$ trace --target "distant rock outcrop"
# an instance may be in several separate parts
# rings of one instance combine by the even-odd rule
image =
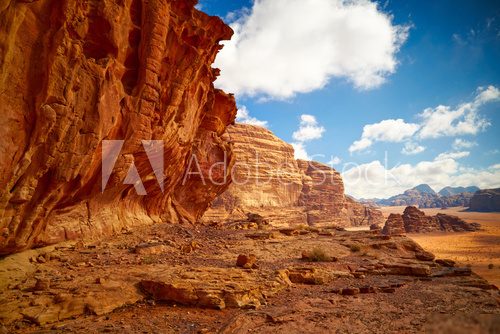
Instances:
[[[427,216],[424,212],[413,206],[408,206],[402,215],[396,214],[390,214],[382,231],[383,234],[390,235],[406,233],[426,233],[443,231],[444,232],[469,232],[479,230],[480,226],[478,223],[468,223],[458,217],[440,213],[434,216]]]
[[[406,206],[411,205],[418,206],[422,208],[442,208],[460,206],[469,206],[470,199],[478,188],[473,186],[471,187],[445,187],[437,194],[428,184],[422,184],[408,190],[403,193],[386,199],[380,199],[375,201],[378,205],[391,206]]]
[[[368,203],[362,203],[358,202],[353,198],[346,195],[346,208],[348,216],[352,226],[378,225],[384,223],[384,218],[382,213],[376,205]]]
[[[495,189],[488,189],[477,191],[470,200],[469,210],[473,211],[488,212],[500,212],[500,187]]]
[[[432,232],[441,230],[439,223],[436,217],[426,216],[424,212],[413,206],[407,206],[402,216],[404,223],[405,231],[408,233],[421,233]]]
[[[402,215],[398,214],[391,213],[388,218],[382,230],[382,233],[386,235],[400,235],[405,233],[406,232]]]
[[[270,131],[261,127],[243,124],[229,126],[224,138],[232,143],[236,163],[231,173],[233,182],[224,193],[217,198],[203,217],[203,221],[214,221],[245,220],[248,212],[259,214],[273,226],[287,226],[297,224],[350,226],[367,225],[384,222],[382,213],[375,207],[358,203],[353,199],[344,195],[344,186],[340,174],[329,166],[313,161],[295,160],[293,147],[277,137]]]

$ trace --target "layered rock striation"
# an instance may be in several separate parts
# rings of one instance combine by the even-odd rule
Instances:
[[[329,166],[313,161],[295,160],[293,147],[277,137],[270,131],[261,127],[244,124],[236,124],[228,127],[226,135],[227,140],[232,143],[236,163],[231,172],[233,182],[223,194],[216,199],[203,217],[203,221],[217,221],[246,220],[249,212],[258,214],[271,224],[277,226],[287,226],[297,224],[350,226],[367,225],[383,222],[382,213],[374,207],[363,205],[344,194],[344,187],[341,175]]]
[[[469,223],[455,216],[439,213],[434,216],[427,216],[424,212],[413,206],[408,206],[402,215],[398,214],[390,214],[382,231],[383,234],[390,235],[398,235],[406,233],[419,233],[442,232],[470,232],[479,230],[481,226],[477,223]]]
[[[231,38],[232,30],[218,18],[208,16],[194,8],[195,0],[158,0],[22,1],[6,0],[0,6],[0,113],[0,128],[4,138],[0,143],[0,255],[35,246],[83,236],[92,237],[137,225],[165,221],[196,221],[214,198],[226,188],[224,168],[209,169],[213,164],[220,161],[232,162],[231,146],[221,137],[227,125],[234,121],[236,110],[233,97],[215,89],[213,84],[218,72],[210,67],[220,47],[219,41]],[[197,161],[199,174],[184,174],[194,153]],[[108,145],[105,140],[123,140],[122,145]],[[108,168],[110,175],[107,182],[101,182],[101,177]],[[151,150],[151,141],[161,141],[161,146]],[[204,182],[209,173],[216,182]]]
[[[386,235],[401,235],[406,233],[405,228],[404,222],[402,216],[403,215],[391,213],[386,221],[386,222],[382,230],[382,233]]]

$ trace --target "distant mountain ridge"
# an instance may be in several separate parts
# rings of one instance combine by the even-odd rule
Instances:
[[[415,190],[421,193],[432,194],[436,194],[436,192],[427,184],[421,184],[417,186],[411,189],[411,190]]]
[[[402,194],[396,195],[386,199],[377,200],[375,203],[379,205],[388,206],[406,206],[415,205],[424,208],[448,207],[459,206],[469,206],[470,200],[476,191],[480,190],[477,186],[461,187],[454,187],[448,186],[443,188],[437,193],[427,184],[421,184],[408,190],[407,190]]]
[[[444,196],[448,196],[455,195],[466,192],[471,193],[475,193],[475,192],[480,190],[481,189],[475,186],[463,187],[451,187],[447,186],[449,187],[445,187],[438,192],[439,195]]]

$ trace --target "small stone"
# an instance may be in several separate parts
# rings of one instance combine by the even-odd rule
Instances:
[[[240,254],[237,259],[236,266],[246,269],[256,268],[256,263],[257,259],[255,255],[253,254],[246,255]]]
[[[107,281],[103,278],[101,277],[97,277],[99,278],[96,278],[95,283],[98,284],[103,284]]]
[[[49,289],[50,285],[50,281],[51,280],[47,279],[38,278],[33,289],[35,291],[44,291]]]
[[[376,291],[376,289],[374,287],[370,286],[366,286],[358,288],[360,289],[360,293],[364,294],[367,293],[375,293]]]
[[[136,254],[145,255],[156,255],[164,253],[168,250],[168,247],[162,244],[141,244],[135,247],[135,252]]]
[[[349,288],[351,287],[342,289],[342,295],[356,295],[360,293],[360,289],[358,288]]]
[[[366,278],[366,274],[365,276],[364,274],[360,272],[357,272],[353,273],[353,275],[355,278],[362,279]]]

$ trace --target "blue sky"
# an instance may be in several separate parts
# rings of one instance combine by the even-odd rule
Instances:
[[[500,6],[498,1],[383,1],[370,8],[364,0],[354,9],[339,5],[348,18],[335,25],[335,8],[330,16],[322,15],[326,7],[309,12],[297,4],[297,11],[292,11],[294,0],[261,0],[260,13],[252,1],[201,0],[200,5],[202,11],[224,18],[227,23],[239,22],[241,39],[238,53],[220,56],[224,90],[236,92],[237,103],[247,111],[250,117],[267,122],[267,127],[286,142],[302,144],[310,158],[327,163],[337,156],[334,167],[344,173],[347,192],[357,197],[387,197],[422,182],[427,182],[438,191],[443,185],[493,187],[500,187],[500,130],[500,105],[497,94],[500,86]],[[285,69],[308,84],[298,82],[288,91],[289,85],[283,84],[283,90],[275,91],[274,87],[280,85],[279,77],[271,76],[265,80],[255,78],[255,84],[250,88],[241,85],[241,80],[253,80],[244,67],[253,59],[252,42],[257,46],[274,44],[272,37],[263,42],[260,34],[252,40],[248,35],[257,34],[260,28],[285,41],[278,44],[295,60]],[[359,48],[333,62],[324,62],[333,68],[330,73],[311,77],[303,73],[311,66],[311,72],[322,70],[314,68],[315,50],[309,53],[301,48],[300,30],[308,31],[309,25],[321,32],[318,37],[313,34],[306,36],[307,48],[321,47],[322,43],[314,44],[310,39],[332,38],[345,42],[335,44],[333,48],[318,52],[337,54],[335,48]],[[353,143],[362,139],[364,126],[384,121],[402,119],[401,123],[383,123],[391,129],[388,133],[383,126],[375,126],[366,136],[371,143],[367,148],[352,151]],[[302,115],[312,115],[315,119],[302,125],[320,131],[301,142],[292,136],[299,129]],[[434,118],[438,105],[449,106],[441,112],[451,114],[466,105],[462,117],[449,124]],[[356,52],[361,53],[358,61],[374,71],[367,80],[357,69],[351,69],[350,59],[358,59]],[[378,178],[391,171],[393,180],[376,181],[377,187],[357,176]],[[387,28],[405,40],[387,44]],[[433,138],[433,129],[441,122],[450,128]],[[283,58],[267,57],[274,67],[285,66]],[[389,133],[402,124],[408,127],[406,135],[398,132],[395,137]],[[362,40],[374,31],[375,47],[362,49],[372,39]],[[421,114],[427,107],[430,118],[426,124]],[[412,149],[414,154],[402,154],[405,145]],[[366,20],[356,14],[358,10],[366,10]],[[357,24],[364,25],[368,31],[357,32]],[[304,13],[304,20],[293,17],[296,12]],[[488,99],[475,104],[484,92]],[[353,25],[353,29],[344,29],[342,24]],[[471,124],[457,124],[466,122],[467,114]],[[386,45],[384,49],[378,50],[378,45]],[[237,79],[238,71],[244,79]],[[329,24],[317,25],[322,20]]]

